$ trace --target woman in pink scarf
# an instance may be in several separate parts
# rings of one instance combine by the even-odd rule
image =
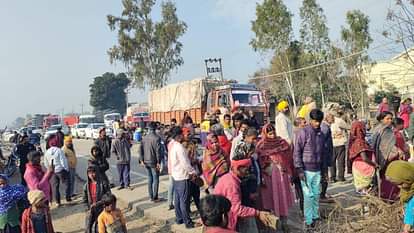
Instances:
[[[225,154],[220,146],[219,141],[217,135],[209,135],[207,139],[208,141],[206,150],[204,151],[202,167],[203,172],[203,176],[208,186],[209,187],[214,188],[219,178],[225,174],[229,171],[229,165]]]
[[[276,137],[275,128],[270,124],[266,124],[262,130],[262,140],[257,144],[256,151],[260,162],[264,184],[261,190],[261,196],[264,209],[272,211],[276,216],[280,217],[282,224],[282,228],[284,232],[288,232],[287,219],[289,208],[293,206],[294,202],[294,195],[291,188],[291,184],[290,180],[293,175],[293,156],[291,147],[285,140],[277,136]]]
[[[412,112],[411,102],[412,102],[411,98],[408,98],[404,100],[400,106],[400,108],[399,117],[403,119],[404,121],[404,129],[407,129],[409,126],[409,117]]]

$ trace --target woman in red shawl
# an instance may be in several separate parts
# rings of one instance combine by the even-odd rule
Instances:
[[[374,175],[375,175],[375,170],[378,166],[376,162],[374,162],[375,157],[373,151],[366,141],[365,137],[366,133],[365,124],[360,121],[356,121],[352,123],[349,142],[349,159],[352,163],[352,172],[354,180],[354,184],[357,192],[363,194],[367,194],[371,187]]]
[[[262,130],[262,138],[257,145],[256,150],[261,166],[263,181],[264,185],[261,188],[261,196],[264,209],[272,211],[276,216],[280,217],[282,224],[282,228],[284,232],[288,232],[287,221],[288,211],[290,207],[292,207],[294,203],[294,195],[291,186],[291,178],[293,175],[293,153],[289,144],[283,139],[276,135],[275,128],[270,124],[266,124]]]
[[[206,150],[204,151],[203,160],[202,164],[203,176],[209,188],[214,188],[219,178],[225,174],[229,171],[229,165],[225,155],[222,149],[219,144],[218,136],[214,134],[213,135],[209,135],[207,139],[208,141]]]

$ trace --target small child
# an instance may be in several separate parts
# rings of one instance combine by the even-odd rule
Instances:
[[[32,207],[27,208],[23,213],[21,223],[22,221],[21,228],[21,233],[54,233],[51,216],[49,211],[48,202],[43,192],[39,190],[33,190],[28,193],[28,199]]]
[[[83,200],[89,210],[86,214],[85,219],[86,217],[86,233],[97,233],[97,220],[99,215],[104,209],[102,198],[106,193],[111,193],[110,189],[109,184],[98,175],[97,169],[94,165],[87,168],[87,174],[88,180],[84,187],[84,195]]]
[[[102,199],[102,200],[104,204],[104,209],[98,218],[98,232],[101,233],[127,233],[126,222],[126,221],[120,209],[116,208],[116,197],[112,194],[106,194]]]
[[[386,175],[387,180],[400,187],[400,200],[404,205],[404,218],[403,223],[404,221],[403,233],[407,233],[412,232],[414,225],[414,197],[413,199],[414,191],[414,164],[404,161],[398,160],[390,163],[386,170],[385,177]]]

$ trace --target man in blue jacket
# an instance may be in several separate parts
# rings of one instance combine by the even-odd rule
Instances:
[[[318,109],[315,109],[310,112],[310,121],[308,125],[299,132],[295,140],[294,149],[294,165],[299,177],[300,178],[304,197],[304,208],[305,222],[307,230],[312,229],[316,222],[320,220],[319,211],[320,185],[321,181],[321,171],[326,170],[325,166],[329,165],[323,162],[324,158],[326,158],[326,137],[321,130],[321,125],[324,115],[322,111]]]

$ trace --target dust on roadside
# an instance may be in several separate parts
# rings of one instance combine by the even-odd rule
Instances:
[[[77,197],[70,203],[62,202],[63,206],[59,208],[52,204],[51,212],[53,224],[54,228],[56,232],[69,233],[81,233],[85,232],[85,214],[87,210],[85,205],[82,201],[82,197],[84,181],[83,181],[78,178],[76,182],[76,189]],[[160,224],[156,222],[145,217],[138,217],[138,215],[132,211],[128,209],[128,206],[121,202],[118,202],[117,205],[123,212],[125,216],[127,221],[127,225],[128,233],[166,233],[171,232],[168,226],[164,224]]]

